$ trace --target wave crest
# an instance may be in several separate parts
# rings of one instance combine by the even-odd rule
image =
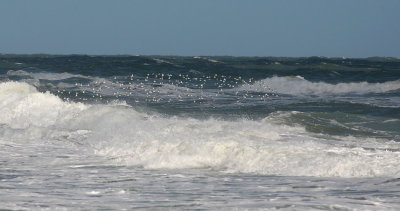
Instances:
[[[300,76],[294,77],[279,77],[275,76],[273,77],[257,81],[252,84],[246,84],[242,85],[240,89],[249,91],[264,92],[269,92],[272,90],[277,93],[295,95],[299,94],[312,95],[320,95],[331,94],[336,95],[352,93],[356,94],[379,93],[383,93],[400,89],[400,80],[392,81],[381,83],[356,82],[346,83],[331,84],[323,82],[313,82],[306,80]]]

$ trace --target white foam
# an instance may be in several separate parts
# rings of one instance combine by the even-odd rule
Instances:
[[[197,59],[203,59],[210,62],[215,63],[223,63],[219,61],[214,59],[203,57],[195,56],[192,58]]]
[[[125,126],[134,130],[128,131],[121,126],[115,128],[118,132],[109,137],[110,142],[97,149],[96,153],[112,158],[118,163],[142,166],[146,168],[167,168],[171,169],[184,168],[208,168],[233,173],[241,172],[246,173],[267,174],[293,176],[355,177],[398,176],[400,169],[396,163],[400,161],[398,152],[381,150],[377,151],[367,150],[361,147],[335,145],[304,135],[304,131],[300,128],[287,127],[274,125],[267,122],[259,122],[244,120],[236,122],[209,120],[205,121],[177,119],[161,119],[156,117],[148,119],[137,124],[133,122]],[[399,144],[391,147],[399,149]],[[108,136],[105,132],[100,137]]]
[[[348,147],[346,140],[339,142],[313,138],[304,128],[273,124],[268,118],[260,121],[244,120],[229,121],[213,119],[203,120],[173,117],[168,118],[156,115],[150,115],[138,112],[128,106],[112,105],[86,105],[79,103],[66,102],[49,93],[40,93],[33,87],[25,83],[15,82],[0,83],[0,127],[0,139],[15,141],[27,139],[37,142],[47,142],[55,144],[66,144],[62,141],[79,142],[79,146],[102,156],[119,165],[131,165],[154,169],[164,169],[203,168],[232,173],[244,173],[273,175],[331,177],[374,177],[379,176],[400,177],[400,143],[392,143],[386,146],[389,150],[380,150],[381,141],[373,140],[365,140],[368,144],[368,148],[362,147],[363,141],[354,142]]]
[[[300,94],[311,95],[338,94],[343,94],[352,93],[356,94],[377,93],[383,93],[400,89],[400,80],[392,81],[381,83],[355,82],[349,83],[345,83],[331,84],[323,82],[311,82],[301,77],[279,77],[275,76],[273,77],[257,81],[252,84],[244,84],[238,89],[250,91],[265,92],[270,92],[270,88],[271,89],[278,93],[285,94],[296,95]]]
[[[74,118],[74,114],[87,108],[85,105],[78,103],[72,103],[64,102],[59,98],[47,92],[43,93],[38,92],[34,87],[26,83],[14,82],[0,83],[0,124],[6,124],[13,128],[26,128],[34,126],[38,126],[45,127],[54,125]]]
[[[176,65],[174,64],[173,63],[162,59],[157,58],[151,58],[158,63],[167,63],[165,64]]]

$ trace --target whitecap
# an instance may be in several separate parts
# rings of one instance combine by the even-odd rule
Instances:
[[[275,76],[273,77],[259,80],[252,84],[244,84],[237,89],[241,90],[263,92],[268,92],[272,89],[274,92],[284,94],[296,95],[300,94],[307,95],[337,95],[353,93],[356,94],[379,93],[383,93],[400,89],[400,80],[378,83],[358,82],[342,83],[332,84],[324,82],[313,82],[306,80],[301,76],[291,77],[279,77]]]

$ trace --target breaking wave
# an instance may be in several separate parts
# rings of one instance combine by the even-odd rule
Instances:
[[[49,92],[38,92],[35,87],[23,82],[6,82],[0,84],[0,140],[18,142],[45,142],[49,144],[76,144],[80,147],[85,147],[88,151],[107,158],[118,165],[131,165],[154,169],[172,169],[199,168],[231,173],[241,173],[294,176],[337,177],[374,177],[379,176],[400,177],[400,144],[391,142],[389,150],[374,149],[371,145],[382,148],[383,142],[376,140],[368,140],[368,148],[358,145],[347,146],[342,143],[314,137],[302,127],[274,123],[268,118],[256,121],[243,119],[229,121],[210,118],[206,120],[178,117],[167,117],[156,114],[151,115],[122,104],[87,104],[64,101]],[[265,80],[282,80],[282,78],[273,78]]]

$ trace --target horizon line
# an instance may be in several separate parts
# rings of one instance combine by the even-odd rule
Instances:
[[[146,57],[222,57],[245,58],[313,58],[313,57],[329,59],[367,59],[376,58],[395,59],[400,60],[400,57],[388,56],[378,56],[358,57],[336,56],[320,56],[316,55],[310,56],[257,56],[248,56],[226,55],[182,55],[168,54],[170,55],[164,54],[97,54],[75,53],[54,53],[56,54],[48,53],[0,53],[0,56],[83,56],[96,57],[94,56],[103,57],[116,57],[120,56],[129,57],[141,57],[139,56]]]

